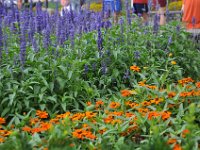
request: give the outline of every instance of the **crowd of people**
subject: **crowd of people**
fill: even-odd
[[[184,24],[187,29],[200,29],[200,0],[183,0],[183,5],[182,10],[183,16],[182,20]],[[102,2],[103,6],[103,11],[111,11],[114,17],[114,22],[118,22],[118,18],[122,9],[122,0],[99,0],[99,2]],[[136,14],[142,16],[143,20],[144,23],[149,21],[148,20],[148,11],[149,13],[148,2],[150,0],[132,0],[133,7],[135,15]],[[68,12],[71,8],[73,10],[77,10],[86,4],[86,0],[60,0],[61,7],[61,12],[64,10],[68,10]],[[158,3],[159,8],[157,12],[157,13],[160,17],[160,25],[165,25],[166,23],[166,10],[167,0],[156,0]],[[42,2],[46,2],[48,5],[48,0],[17,0],[17,6],[20,10],[22,8],[23,4],[27,4],[31,2],[34,3],[38,2],[38,1]]]

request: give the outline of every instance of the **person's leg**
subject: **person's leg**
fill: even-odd
[[[142,16],[143,22],[144,23],[148,22],[148,13],[147,15],[148,11],[148,7],[147,4],[142,4],[134,3],[134,6],[135,14],[140,15]]]
[[[158,0],[160,7],[158,13],[160,16],[160,25],[165,25],[166,23],[166,18],[165,14],[166,10],[166,0]]]

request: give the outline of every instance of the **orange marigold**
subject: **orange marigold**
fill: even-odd
[[[138,82],[138,85],[141,86],[146,86],[145,82],[146,84],[146,80]]]
[[[174,92],[169,92],[168,94],[168,98],[172,98],[176,96],[176,93]]]
[[[170,138],[167,142],[167,144],[173,144],[177,142],[178,141],[174,138]]]
[[[48,113],[45,111],[37,110],[36,113],[37,116],[42,119],[48,118]]]
[[[5,141],[3,137],[2,139],[0,136],[0,143],[3,143]]]
[[[119,107],[120,105],[120,103],[118,102],[111,102],[109,106],[110,108],[114,109]]]
[[[175,144],[173,148],[173,150],[182,150],[181,146],[179,144]]]
[[[123,97],[127,97],[132,95],[132,92],[129,90],[124,89],[126,90],[121,90],[121,94]]]
[[[164,120],[168,120],[166,119],[170,118],[171,114],[172,113],[167,111],[162,113],[162,119]]]
[[[31,128],[27,126],[26,126],[21,129],[26,132],[31,132]]]
[[[190,131],[187,129],[186,129],[182,131],[182,137],[185,138],[188,133],[189,135]]]
[[[92,104],[89,100],[87,103],[86,101],[86,105],[89,106]]]
[[[96,101],[96,107],[98,107],[104,104],[105,103],[101,100],[97,100],[99,101]]]
[[[3,124],[5,124],[6,123],[5,118],[1,118],[0,116],[0,125]]]
[[[197,88],[200,88],[200,82],[197,82],[196,85]]]
[[[91,112],[92,111],[89,111],[85,112],[85,114],[86,118],[90,119],[96,116],[97,113]]]
[[[140,72],[140,68],[138,66],[134,65],[130,67],[130,70],[132,70],[136,72]]]

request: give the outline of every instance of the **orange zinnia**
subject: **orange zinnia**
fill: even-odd
[[[36,113],[37,116],[42,119],[48,118],[48,113],[45,111],[37,110]]]
[[[177,140],[173,138],[172,138],[168,140],[167,144],[173,144],[177,142]]]
[[[166,111],[168,112],[163,112],[162,115],[162,119],[164,120],[168,120],[166,119],[170,118],[171,114],[171,112]]]
[[[97,113],[92,113],[94,112],[87,111],[85,114],[86,118],[90,119],[96,116]]]
[[[168,98],[172,98],[176,96],[176,93],[174,92],[169,92],[168,94]]]
[[[124,89],[126,90],[121,90],[121,94],[123,97],[127,97],[132,95],[132,92],[129,90]]]
[[[86,101],[86,105],[89,106],[92,104],[89,100],[87,103]]]
[[[182,131],[182,137],[185,138],[188,133],[189,135],[190,131],[187,129],[186,129]]]
[[[146,86],[145,82],[146,84],[146,80],[138,82],[138,85],[141,86]]]
[[[0,125],[3,124],[5,124],[6,123],[5,118],[1,118],[0,116]]]
[[[200,82],[197,82],[196,85],[197,88],[200,88]]]
[[[4,138],[0,138],[0,143],[3,143],[5,141]]]
[[[21,129],[26,132],[31,132],[31,128],[27,126],[26,126]]]
[[[175,144],[175,147],[174,145],[173,150],[182,150],[181,146],[179,144]]]
[[[135,72],[140,72],[140,68],[138,66],[134,65],[130,67],[130,70],[137,71]]]
[[[109,107],[113,109],[118,108],[120,105],[120,103],[118,102],[111,102]]]

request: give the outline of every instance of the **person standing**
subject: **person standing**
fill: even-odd
[[[166,4],[167,4],[166,0],[158,0],[158,2],[160,6],[159,10],[158,11],[159,16],[160,14],[160,25],[165,25],[166,23]]]
[[[121,0],[103,0],[103,12],[109,13],[107,12],[109,12],[113,13],[114,17],[114,23],[118,23],[118,19],[122,9],[122,4]]]
[[[142,16],[143,20],[144,23],[148,22],[148,13],[147,15],[148,11],[148,0],[133,0],[133,5],[135,12],[135,14],[140,15]]]
[[[182,20],[184,23],[187,29],[200,29],[200,0],[183,0],[183,6],[182,8],[183,12],[183,16]]]

